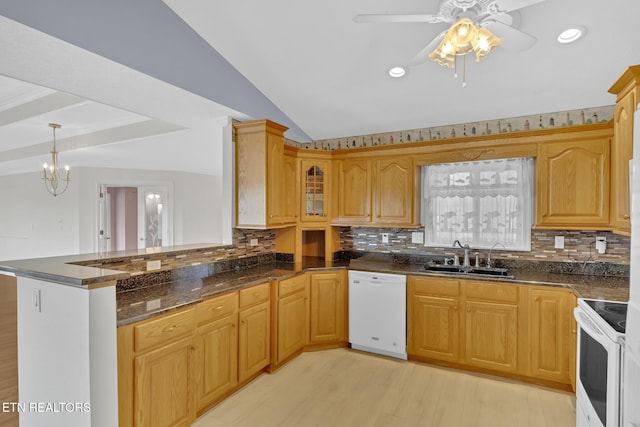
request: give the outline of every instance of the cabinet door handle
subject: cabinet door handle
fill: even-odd
[[[534,296],[534,301],[537,301],[535,302],[539,301],[540,298],[537,296],[535,298]]]
[[[624,214],[623,217],[623,219],[627,220],[630,219],[630,215],[628,214]]]

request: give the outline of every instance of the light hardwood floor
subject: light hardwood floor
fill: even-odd
[[[391,359],[345,349],[337,349],[302,354],[272,374],[264,374],[200,417],[194,427],[243,426],[259,427],[268,426],[332,426],[431,426],[444,427],[471,426],[475,427],[490,426],[575,427],[575,398],[573,394],[501,379],[422,364]]]

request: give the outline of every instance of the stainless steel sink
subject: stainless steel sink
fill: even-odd
[[[491,276],[514,279],[514,277],[508,269],[502,268],[474,267],[468,267],[429,263],[425,266],[425,270],[430,271],[448,274],[459,274],[471,276]]]

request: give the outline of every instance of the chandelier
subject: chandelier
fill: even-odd
[[[60,124],[50,123],[47,125],[53,129],[53,148],[51,152],[51,164],[49,165],[45,162],[43,166],[44,174],[43,179],[45,182],[45,186],[48,192],[54,196],[56,196],[65,192],[68,186],[70,180],[69,167],[65,165],[65,176],[63,180],[59,175],[58,158],[58,153],[56,150],[56,142],[55,135],[56,129],[62,128]],[[64,186],[60,191],[59,185],[64,182]]]
[[[502,43],[503,39],[497,37],[484,27],[477,27],[469,18],[463,18],[451,26],[446,32],[443,39],[436,49],[429,54],[429,58],[437,62],[450,68],[454,68],[454,77],[457,78],[456,61],[456,56],[463,56],[464,63],[463,68],[463,87],[466,86],[466,55],[473,51],[476,55],[476,63],[483,59],[500,44]]]

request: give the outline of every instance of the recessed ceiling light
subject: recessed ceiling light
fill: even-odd
[[[406,69],[400,66],[394,66],[396,67],[392,67],[389,71],[389,75],[394,78],[399,78],[405,75],[406,73]]]
[[[577,26],[566,29],[563,32],[559,34],[557,39],[559,43],[564,43],[562,44],[570,43],[574,42],[585,35],[586,31],[585,27],[580,26]]]

